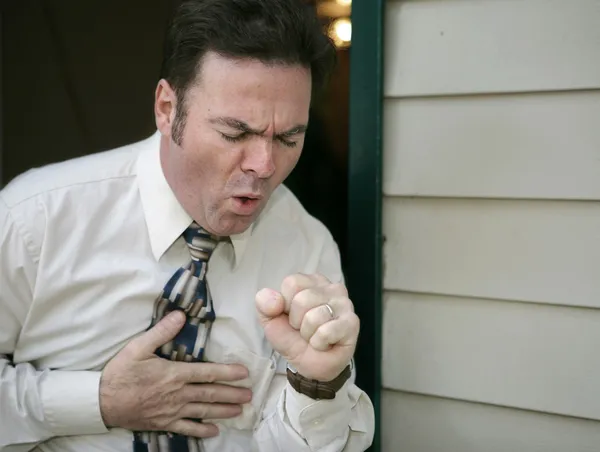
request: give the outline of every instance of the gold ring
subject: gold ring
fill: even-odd
[[[324,306],[326,307],[329,312],[331,319],[333,319],[335,318],[335,314],[332,308],[329,304],[326,303]]]

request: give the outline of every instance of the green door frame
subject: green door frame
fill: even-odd
[[[361,323],[361,333],[355,357],[357,366],[357,383],[370,397],[375,407],[376,427],[373,445],[369,451],[380,452],[380,419],[382,308],[382,240],[381,219],[382,189],[381,185],[382,175],[383,57],[383,36],[384,0],[354,0],[352,6],[352,42],[350,53],[349,189],[347,285]]]

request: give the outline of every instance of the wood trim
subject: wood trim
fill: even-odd
[[[382,176],[383,56],[383,28],[384,0],[354,0],[352,10],[353,33],[350,54],[350,82],[349,165],[348,253],[347,282],[350,295],[355,304],[356,312],[361,321],[361,332],[355,357],[357,366],[357,385],[370,396],[375,408],[376,426],[373,444],[369,451],[380,452],[380,419],[382,312],[382,235],[381,230]]]

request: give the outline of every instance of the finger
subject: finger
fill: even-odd
[[[300,334],[303,339],[308,342],[320,326],[335,319],[331,317],[331,314],[325,305],[320,305],[309,310],[303,317],[300,328]]]
[[[282,282],[281,291],[286,303],[285,310],[286,314],[290,309],[290,305],[292,300],[296,294],[306,289],[317,286],[322,286],[328,284],[329,282],[324,276],[316,274],[314,275],[308,275],[299,273],[286,277]]]
[[[346,289],[343,285],[331,284],[326,287],[307,289],[297,294],[292,301],[289,316],[290,325],[299,330],[304,320],[304,316],[311,310],[324,305],[328,304],[333,312],[333,319],[348,312],[354,312],[354,308],[352,303],[347,297],[347,293]],[[332,320],[331,312],[324,306],[322,313],[327,315],[320,324],[325,323],[325,321]]]
[[[180,311],[173,311],[166,316],[150,329],[132,340],[126,347],[133,356],[142,358],[149,355],[153,355],[156,350],[165,344],[173,340],[179,332],[183,326],[186,318],[184,313]]]
[[[276,291],[269,289],[261,289],[256,295],[255,300],[256,306],[260,321],[263,326],[271,320],[283,314],[285,306],[285,301],[282,295]]]
[[[315,349],[321,351],[326,351],[332,346],[337,344],[344,345],[344,343],[354,339],[357,335],[359,330],[359,318],[354,314],[345,314],[337,319],[326,323],[320,326],[311,337],[309,341],[310,345]]]
[[[200,438],[207,438],[216,436],[219,434],[219,430],[217,426],[213,424],[200,422],[184,419],[180,419],[167,426],[166,431],[179,434],[185,436]]]
[[[189,384],[182,388],[181,395],[183,401],[188,402],[223,403],[243,404],[249,402],[252,398],[252,391],[249,389],[217,384]]]
[[[316,307],[324,305],[329,302],[329,298],[325,292],[318,287],[312,287],[301,291],[295,295],[291,301],[289,311],[289,322],[291,326],[297,330],[300,330],[305,314]],[[329,311],[325,308],[326,312]]]
[[[237,416],[242,413],[242,406],[235,404],[198,403],[188,403],[180,410],[179,415],[181,418],[194,419],[225,419]]]
[[[217,381],[234,381],[241,380],[248,377],[248,370],[244,366],[237,364],[222,364],[202,362],[201,363],[179,362],[170,363],[180,380],[190,383],[211,383]]]

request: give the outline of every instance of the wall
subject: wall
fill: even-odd
[[[415,0],[388,2],[386,12],[384,134],[384,275],[382,441],[384,451],[423,452],[559,452],[598,451],[600,440],[600,165],[600,2],[593,0]]]
[[[3,170],[5,183],[18,174],[32,167],[83,155],[125,144],[148,136],[155,131],[153,115],[153,96],[159,74],[163,36],[172,0],[162,0],[148,3],[142,0],[88,0],[80,2],[57,0],[21,0],[3,4],[4,32],[4,148]]]

